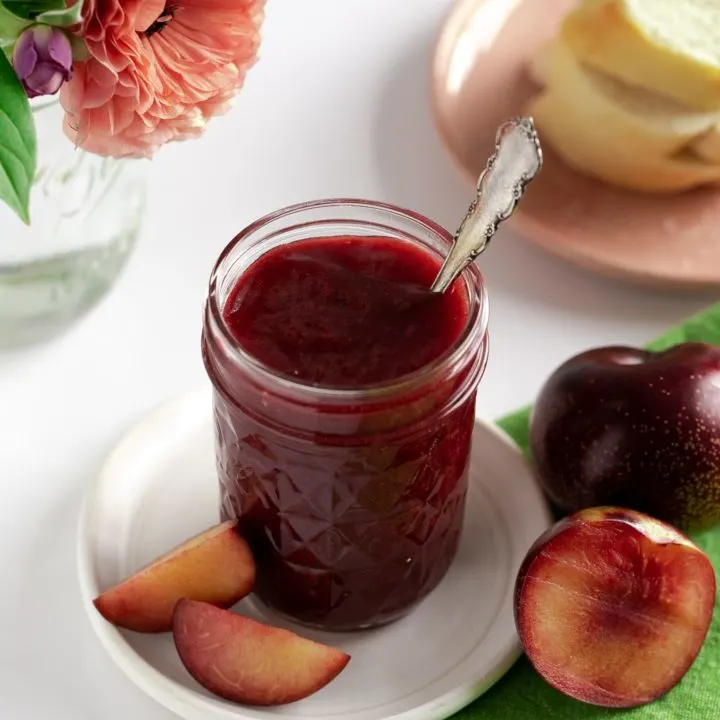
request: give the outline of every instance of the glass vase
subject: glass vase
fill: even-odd
[[[40,342],[61,333],[96,305],[116,282],[133,248],[140,229],[145,207],[147,161],[106,158],[78,150],[62,131],[63,112],[57,100],[44,98],[33,103],[33,113],[37,130],[38,152],[37,172],[31,193],[30,210],[31,223],[28,227],[5,205],[0,202],[0,347],[7,348]]]

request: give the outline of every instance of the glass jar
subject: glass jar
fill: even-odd
[[[27,226],[4,204],[0,202],[0,347],[12,347],[46,340],[63,331],[98,303],[117,280],[133,248],[140,229],[145,206],[147,161],[100,157],[80,150],[63,134],[63,112],[56,98],[40,98],[33,101],[33,114],[37,135],[37,168],[30,199],[31,225]]]
[[[222,253],[213,272],[206,304],[202,344],[205,366],[213,384],[217,467],[221,491],[220,510],[222,519],[237,519],[257,559],[258,573],[255,595],[262,603],[296,622],[329,630],[345,631],[381,625],[401,617],[440,582],[455,556],[462,527],[477,386],[487,363],[487,300],[480,272],[473,263],[457,282],[463,282],[468,301],[467,324],[457,341],[435,362],[397,380],[360,389],[341,389],[305,384],[273,370],[245,352],[229,331],[222,308],[238,278],[264,253],[282,244],[321,237],[382,235],[412,243],[442,259],[452,244],[452,235],[427,219],[396,207],[357,200],[330,200],[290,207],[259,220],[240,233]]]

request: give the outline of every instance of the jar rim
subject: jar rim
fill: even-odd
[[[355,198],[331,198],[292,204],[267,214],[246,226],[224,248],[212,269],[206,306],[206,319],[214,333],[218,333],[233,360],[252,370],[258,382],[264,386],[269,380],[279,391],[292,395],[300,395],[309,402],[332,405],[376,402],[399,393],[411,392],[455,366],[476,343],[481,343],[487,334],[488,316],[488,299],[483,277],[476,263],[470,263],[460,276],[466,283],[469,302],[469,312],[463,331],[452,345],[430,363],[394,379],[370,385],[343,387],[327,386],[303,381],[274,369],[244,349],[232,333],[225,319],[218,295],[224,261],[247,238],[271,223],[296,214],[326,208],[356,208],[379,211],[412,221],[442,240],[449,250],[453,241],[452,235],[441,226],[420,213],[388,203]]]

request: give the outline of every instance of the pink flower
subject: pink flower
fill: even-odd
[[[66,112],[65,131],[77,145],[93,153],[118,157],[148,157],[166,142],[192,138],[201,134],[210,118],[225,112],[244,81],[246,72],[255,62],[260,42],[260,30],[265,0],[99,0],[85,0],[83,23],[78,32],[88,46],[89,58],[74,63],[72,79],[61,89],[61,102]]]

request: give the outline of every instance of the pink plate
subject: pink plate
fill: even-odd
[[[544,250],[575,264],[609,276],[669,289],[717,289],[720,285],[720,188],[716,187],[670,195],[644,195],[615,189],[569,169],[544,143],[545,165],[510,222],[514,228]],[[434,60],[432,98],[435,121],[451,156],[467,176],[475,183],[492,149],[496,127],[507,117],[519,114],[535,89],[525,70],[528,60],[538,47],[554,35],[564,14],[574,5],[574,0],[460,0],[450,15],[440,35]]]

